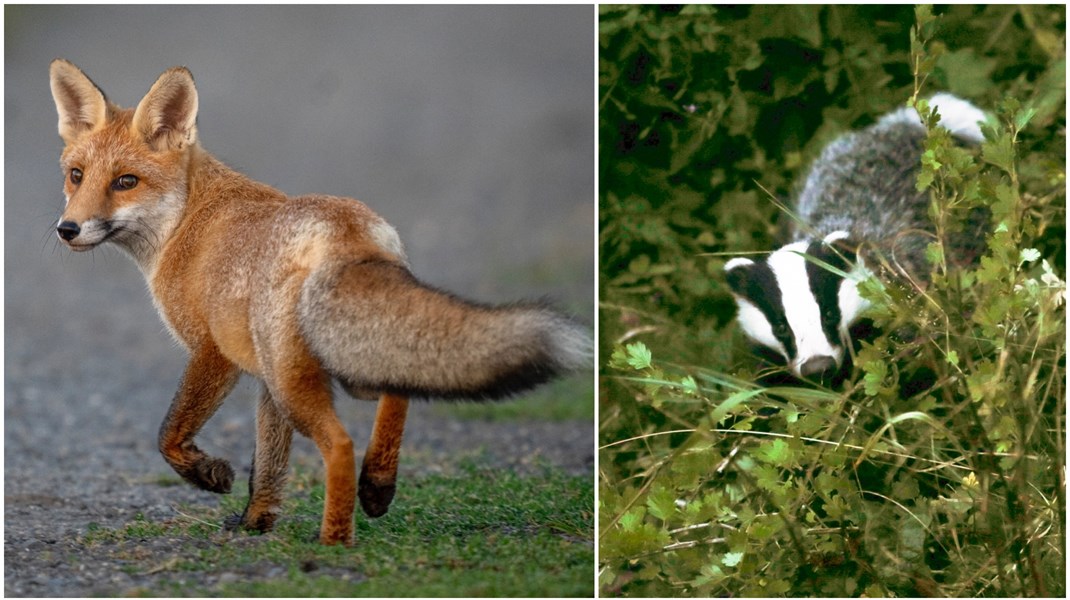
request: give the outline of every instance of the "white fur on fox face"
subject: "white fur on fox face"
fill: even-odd
[[[789,357],[789,367],[794,374],[801,376],[801,366],[809,359],[819,356],[828,356],[833,358],[838,366],[842,364],[843,350],[839,345],[840,340],[835,340],[836,346],[826,336],[822,327],[821,312],[817,302],[812,293],[806,267],[806,260],[802,255],[807,249],[809,243],[804,241],[790,244],[773,253],[768,259],[768,263],[773,272],[780,290],[786,319],[794,337],[796,348],[795,357]]]

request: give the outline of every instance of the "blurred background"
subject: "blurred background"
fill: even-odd
[[[110,247],[75,256],[56,242],[53,227],[63,207],[56,114],[48,83],[48,63],[58,56],[74,61],[117,104],[134,107],[162,71],[177,64],[191,68],[200,94],[199,135],[202,146],[235,169],[290,194],[321,193],[359,198],[398,229],[417,278],[467,297],[494,302],[543,297],[592,324],[594,267],[593,10],[589,7],[168,7],[6,6],[5,11],[5,476],[9,540],[22,502],[27,506],[130,486],[114,477],[169,471],[155,449],[155,435],[185,364],[186,354],[170,340],[154,310],[141,275],[134,263]],[[251,447],[256,386],[244,381],[202,435],[204,449],[229,458],[243,477]],[[564,453],[574,469],[593,468],[593,426],[591,417],[570,424],[570,442],[548,439],[515,450],[526,455]],[[478,436],[460,435],[422,403],[413,408],[414,428],[433,421],[426,435],[409,435],[405,447],[418,454],[424,445],[479,443]],[[363,448],[374,404],[339,402],[359,448]],[[589,371],[568,387],[574,402],[593,403]]]

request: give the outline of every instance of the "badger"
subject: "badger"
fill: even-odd
[[[759,262],[739,257],[725,263],[726,280],[737,305],[739,326],[750,340],[785,363],[792,376],[804,379],[824,378],[842,370],[851,330],[869,304],[859,293],[858,284],[869,273],[859,249],[872,248],[892,260],[919,281],[927,281],[929,270],[924,254],[934,228],[928,216],[930,195],[915,188],[927,131],[914,108],[902,108],[883,116],[866,129],[843,135],[831,142],[814,162],[798,197],[791,242]],[[955,139],[965,144],[977,144],[984,140],[979,124],[986,115],[971,103],[948,94],[936,94],[929,102],[940,114],[940,125],[948,129]],[[985,218],[977,216],[949,241],[948,257],[970,262],[983,252]]]

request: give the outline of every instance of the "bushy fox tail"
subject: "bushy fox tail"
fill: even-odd
[[[585,330],[568,318],[539,305],[524,304],[489,306],[470,302],[420,283],[401,265],[385,262],[362,262],[320,267],[304,283],[298,310],[302,332],[312,352],[322,361],[326,369],[349,389],[421,397],[487,399],[501,398],[529,389],[556,376],[581,367],[590,362],[591,342]]]

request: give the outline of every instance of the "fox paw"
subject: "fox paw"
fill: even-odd
[[[272,530],[275,522],[275,515],[271,514],[264,514],[257,518],[251,519],[247,518],[245,514],[239,514],[235,513],[224,519],[223,528],[228,531],[236,531],[242,529],[262,533],[266,533]]]
[[[370,517],[380,517],[387,512],[396,490],[396,484],[392,482],[385,484],[376,484],[362,472],[358,484],[358,496],[363,511]]]
[[[242,521],[243,515],[235,513],[225,518],[223,522],[223,529],[227,531],[236,531],[240,529],[242,525]]]
[[[197,461],[189,472],[183,474],[187,480],[202,489],[216,493],[230,493],[234,478],[234,471],[227,461],[221,459],[209,457],[203,457]]]
[[[307,541],[314,543],[319,543],[322,545],[342,545],[348,547],[352,547],[354,543],[353,540],[352,532],[342,530],[331,532],[330,535],[324,536],[322,528],[316,530],[313,536]]]

